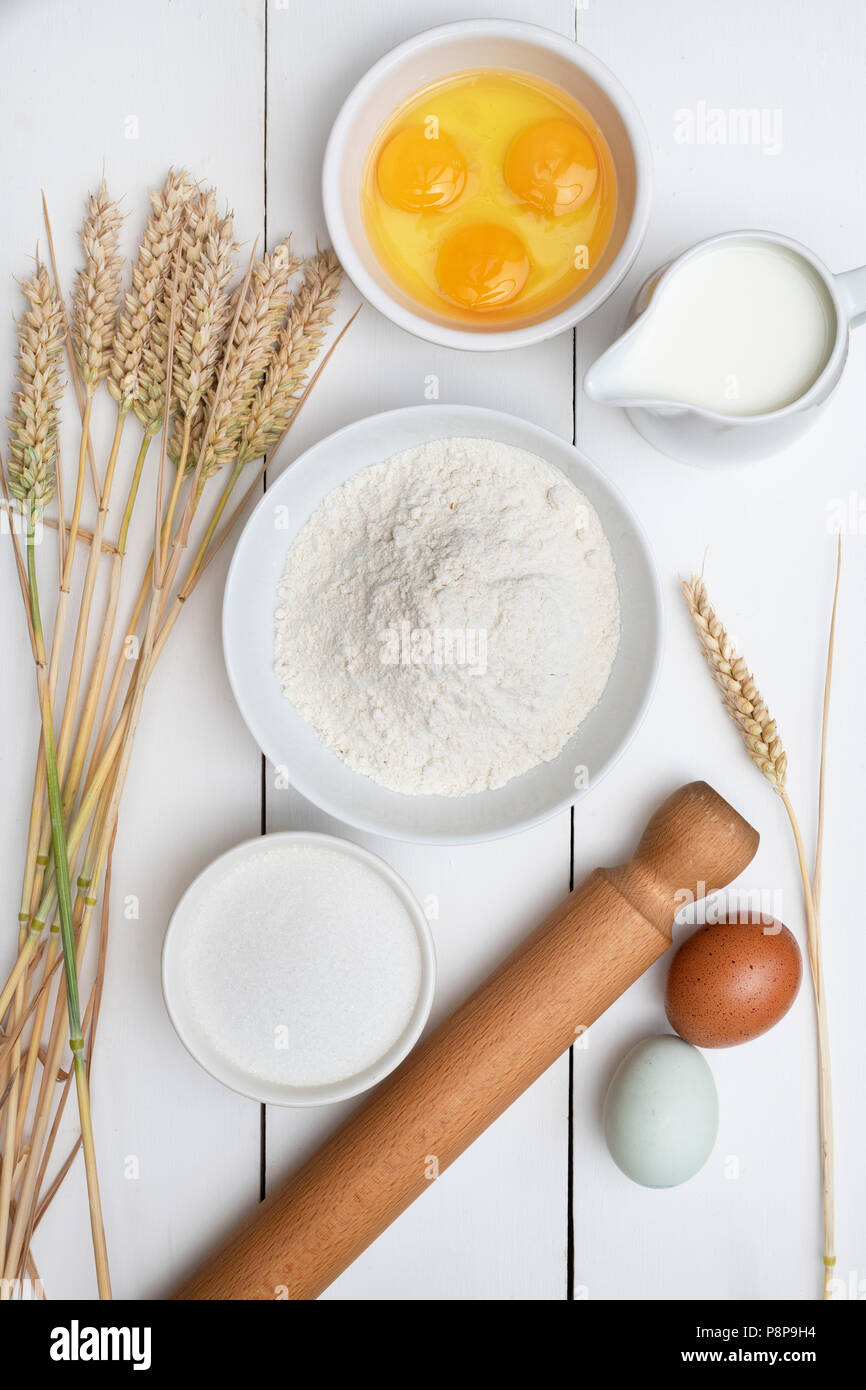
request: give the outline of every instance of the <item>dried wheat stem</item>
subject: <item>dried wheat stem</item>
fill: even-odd
[[[51,691],[38,612],[34,552],[35,525],[56,488],[58,405],[63,386],[61,374],[63,331],[59,301],[47,270],[38,260],[34,276],[21,287],[28,306],[18,321],[17,387],[13,393],[9,448],[3,494],[16,497],[27,517],[27,589],[30,611],[30,630],[36,662],[43,719],[40,747],[45,751],[46,721],[51,725]],[[0,1252],[5,1247],[8,1216],[17,1161],[16,1135],[18,1126],[20,1078],[20,1042],[15,1042],[10,1060],[11,1084],[6,1106],[6,1137],[0,1174]],[[20,954],[28,935],[24,918],[27,874],[36,868],[38,819],[31,815],[25,859],[25,885],[19,922],[18,945]],[[21,1016],[25,1003],[22,972],[21,983],[16,987],[13,1023]],[[42,766],[44,780],[45,758],[43,750]]]
[[[52,517],[43,517],[42,524],[50,529],[59,533],[62,531],[64,535],[68,537],[69,531],[69,526],[67,522],[61,527],[59,520]],[[87,547],[92,546],[94,539],[93,532],[87,528],[79,527],[78,534],[78,543]],[[117,545],[103,538],[101,545],[103,554],[115,554],[117,550]]]
[[[85,467],[89,444],[93,397],[97,384],[108,374],[120,291],[120,257],[118,251],[119,230],[122,221],[117,203],[110,199],[104,178],[97,193],[89,195],[80,236],[85,262],[77,274],[74,288],[70,326],[73,357],[82,380],[85,399],[79,455],[79,464],[70,530],[69,558],[61,586],[68,591],[83,498]],[[98,499],[100,490],[99,480],[94,472],[94,489]]]
[[[41,1190],[59,1129],[69,1090],[70,1078],[66,1078],[55,1111],[55,1118],[46,1142],[36,1184],[31,1212],[31,1220],[26,1239],[28,1249],[32,1233],[41,1221],[75,1159],[81,1140],[80,1135],[54,1178],[48,1191],[40,1200]],[[106,864],[105,879],[100,925],[99,947],[96,973],[85,1015],[84,1025],[88,1042],[88,1066],[92,1065],[93,1051],[99,1019],[104,982],[107,951],[113,846],[117,828],[115,824]]]
[[[95,668],[80,719],[78,732],[70,763],[64,795],[64,813],[68,818],[76,797],[84,761],[91,734],[109,651],[120,587],[122,555],[118,552],[113,556],[105,619],[95,660]],[[19,1121],[18,1140],[20,1145],[24,1115],[31,1094],[47,1002],[47,995],[40,1003],[32,1031],[21,1087],[21,1103],[22,1111]],[[43,982],[47,981],[52,971],[56,952],[56,936],[51,934],[43,963]],[[39,911],[34,902],[33,911]]]
[[[60,304],[64,329],[64,337],[69,367],[69,373],[74,389],[80,416],[83,423],[86,406],[86,397],[75,355],[71,327],[67,313],[57,264],[51,224],[44,190],[41,197],[52,273]],[[92,446],[88,437],[86,449],[94,490],[98,496],[98,478]],[[57,494],[61,515],[65,515],[65,510],[59,469]],[[65,565],[61,565],[60,572],[65,574]]]
[[[121,262],[117,247],[121,220],[117,204],[109,198],[104,179],[96,195],[89,195],[81,237],[85,261],[76,278],[71,324],[72,357],[84,382],[85,399],[73,513],[70,524],[67,565],[61,577],[59,604],[52,645],[52,686],[56,681],[56,671],[62,648],[71,575],[79,528],[94,390],[108,372],[117,308]],[[64,775],[84,653],[91,600],[100,553],[102,534],[98,521],[90,551],[72,661],[72,674],[58,737],[57,749],[60,777]],[[50,832],[43,809],[44,781],[38,767],[30,817],[35,821],[38,815],[41,832],[36,863],[31,874],[29,865],[25,873],[28,900],[38,896],[41,889],[40,861],[46,861]],[[96,486],[103,529],[124,415],[120,417],[106,474],[106,484]],[[62,324],[64,310],[58,306]]]
[[[80,603],[63,711],[57,738],[57,758],[59,775],[64,785],[64,809],[67,816],[77,791],[77,779],[73,785],[68,785],[67,772],[75,718],[83,675],[92,605],[102,553],[101,549],[122,433],[126,416],[118,413],[116,426],[104,480],[94,533],[94,542],[90,547]],[[33,885],[33,896],[38,897],[41,892],[49,845],[50,829],[43,816],[42,835],[39,846],[39,858]]]
[[[836,566],[828,645],[822,711],[822,723],[819,774],[819,791],[815,862],[813,874],[813,893],[816,911],[820,911],[825,808],[826,770],[830,704],[835,646],[835,637],[842,564],[842,540],[840,532],[837,538]]]
[[[78,977],[79,963],[76,952],[75,929],[68,873],[68,849],[63,821],[60,784],[54,747],[53,722],[47,674],[47,665],[38,599],[34,541],[35,529],[32,520],[28,530],[28,573],[33,621],[37,644],[37,676],[43,731],[53,849],[57,884],[66,984],[66,1012],[68,1016],[70,1045],[73,1052],[91,1217],[92,1235],[100,1297],[109,1298],[111,1294],[90,1110],[89,1090],[78,1001]],[[29,1209],[24,1196],[33,1153],[32,1146],[25,1162],[20,1196],[10,1236],[3,1278],[14,1280],[22,1251],[23,1229]],[[7,1151],[3,1157],[18,1157],[13,1142],[17,1121],[10,1107],[7,1122]]]
[[[13,393],[10,447],[8,464],[9,490],[22,505],[35,507],[40,516],[55,488],[58,458],[58,403],[63,387],[61,368],[63,345],[63,317],[61,303],[45,267],[37,261],[36,275],[22,287],[28,307],[18,322],[18,389]],[[24,927],[39,853],[39,839],[45,790],[44,752],[40,738],[25,859],[20,921]],[[48,683],[52,702],[57,684],[66,595],[60,595],[55,626],[56,639],[52,644]]]
[[[752,761],[780,796],[791,826],[802,883],[806,918],[808,953],[817,1015],[820,1131],[824,1228],[823,1297],[830,1298],[835,1264],[834,1171],[833,1124],[828,1024],[822,976],[820,927],[801,829],[786,788],[787,760],[779,735],[752,677],[709,603],[702,575],[682,582],[682,590],[713,678],[721,690],[726,709],[738,727]]]

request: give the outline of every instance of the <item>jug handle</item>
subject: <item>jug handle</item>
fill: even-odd
[[[866,321],[866,265],[838,274],[834,277],[837,290],[848,315],[851,326],[855,327]]]

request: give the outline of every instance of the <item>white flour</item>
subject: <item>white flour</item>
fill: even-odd
[[[619,604],[614,562],[598,517],[586,499],[560,471],[528,452],[485,439],[451,438],[425,444],[367,468],[325,497],[290,547],[276,611],[275,668],[284,692],[327,745],[356,770],[395,791],[456,796],[497,787],[559,752],[604,691],[619,641]]]

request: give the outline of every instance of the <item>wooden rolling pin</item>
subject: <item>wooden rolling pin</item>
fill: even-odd
[[[179,1299],[314,1300],[429,1184],[433,1159],[441,1173],[574,1041],[575,1035],[608,1008],[670,945],[672,922],[685,890],[697,896],[723,888],[747,866],[757,849],[759,834],[706,783],[695,782],[673,793],[652,817],[631,860],[618,868],[595,870],[391,1076],[385,1080],[283,1187],[279,1188],[173,1296]]]

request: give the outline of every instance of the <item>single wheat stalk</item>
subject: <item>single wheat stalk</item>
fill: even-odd
[[[58,404],[64,385],[62,375],[63,327],[62,308],[47,268],[37,261],[34,277],[20,286],[28,307],[17,322],[18,331],[17,386],[13,393],[7,466],[9,491],[20,503],[33,506],[40,516],[55,490],[55,468],[57,456]]]
[[[816,911],[820,910],[822,879],[822,863],[825,816],[825,795],[830,703],[834,659],[836,627],[842,568],[842,541],[840,532],[837,541],[836,565],[830,627],[829,631],[822,713],[821,745],[819,767],[819,791],[815,862],[813,874],[813,889]]]
[[[73,294],[71,320],[74,350],[86,391],[90,393],[109,374],[120,293],[121,261],[118,249],[119,233],[122,221],[118,205],[110,196],[104,178],[97,192],[89,195],[81,237],[84,265],[77,275]]]
[[[85,263],[75,280],[70,317],[72,353],[84,393],[84,404],[77,479],[70,528],[70,539],[66,570],[61,581],[61,589],[68,592],[81,512],[86,459],[90,456],[94,489],[98,498],[100,486],[90,452],[90,428],[94,394],[99,382],[108,375],[119,302],[121,261],[118,250],[119,232],[122,220],[118,205],[110,196],[103,178],[97,193],[88,195],[84,220],[80,234]]]
[[[197,195],[181,237],[181,259],[179,275],[178,328],[172,384],[172,390],[180,415],[192,425],[217,372],[232,311],[229,291],[235,247],[231,214],[218,215],[216,193],[211,190]],[[168,295],[161,307],[161,319],[164,324],[170,308]]]
[[[33,278],[20,286],[27,306],[18,321],[17,387],[13,393],[4,493],[14,496],[27,520],[28,558],[26,577],[21,574],[37,671],[42,657],[41,630],[37,630],[33,612],[34,582],[32,571],[33,527],[54,494],[58,444],[58,404],[63,388],[61,369],[63,342],[63,321],[59,300],[47,270],[38,260]],[[0,1253],[4,1249],[18,1150],[15,1141],[19,1123],[20,1079],[20,1042],[15,1041],[9,1061],[11,1077],[6,1107],[6,1132],[0,1176]],[[18,938],[19,954],[30,939],[26,906],[22,899]],[[13,1022],[20,1020],[25,1004],[23,982],[16,988]],[[35,827],[31,826],[26,859],[35,864]],[[50,698],[47,669],[44,684],[50,718]],[[14,534],[12,516],[9,529]],[[45,734],[42,738],[43,760]]]
[[[776,726],[749,670],[711,606],[702,575],[681,582],[683,594],[697,632],[707,664],[720,691],[726,709],[740,731],[751,760],[780,797],[789,820],[795,845],[804,896],[809,960],[817,1015],[820,1125],[824,1227],[823,1298],[831,1298],[835,1262],[833,1125],[828,1023],[822,973],[820,926],[816,900],[799,823],[786,789],[787,757]]]
[[[157,308],[165,289],[177,240],[180,234],[188,202],[194,192],[194,186],[188,172],[170,170],[162,188],[151,192],[151,212],[147,219],[135,263],[132,268],[130,289],[126,291],[115,334],[107,385],[121,412],[136,408],[145,427],[152,421],[148,380],[144,365],[150,351],[150,341],[157,315]]]
[[[288,237],[273,252],[254,262],[248,293],[242,301],[237,334],[228,361],[225,387],[215,413],[210,441],[202,466],[202,476],[206,478],[237,457],[238,443],[253,398],[270,363],[281,326],[288,310],[291,296],[291,280],[302,264],[301,259],[293,255]],[[201,444],[200,438],[193,456],[197,460]],[[232,306],[237,305],[237,295]]]
[[[308,369],[317,354],[333,313],[339,291],[342,271],[334,252],[329,249],[316,253],[306,267],[303,286],[297,295],[279,335],[276,349],[269,367],[251,402],[238,445],[237,458],[242,464],[264,456],[284,433],[290,423],[299,398],[301,385]]]
[[[163,568],[167,562],[168,546],[194,431],[224,355],[225,340],[234,309],[229,291],[235,246],[231,214],[218,215],[216,194],[212,190],[197,196],[181,234],[177,300],[178,328],[171,379],[172,403],[177,406],[176,435],[171,442],[171,454],[178,466],[155,556]]]
[[[66,1006],[80,1117],[91,1218],[91,1226],[100,1297],[111,1297],[90,1107],[89,1085],[80,1013],[75,934],[68,864],[69,856],[54,738],[52,697],[39,598],[36,559],[36,526],[56,486],[57,446],[57,385],[54,374],[60,359],[62,323],[53,286],[37,264],[37,274],[26,296],[31,307],[22,320],[19,333],[19,389],[13,396],[12,458],[7,480],[9,488],[27,509],[27,582],[41,720],[52,848],[55,866],[65,977]],[[18,1151],[16,1140],[18,1117],[13,1098],[19,1080],[16,1072],[6,1109],[7,1123],[0,1191],[5,1221],[11,1209],[10,1173],[17,1177]],[[14,1237],[25,1209],[18,1201],[4,1269],[4,1278],[15,1278],[18,1260],[13,1255]],[[38,450],[30,443],[23,458],[19,452],[22,436],[31,420],[41,421],[46,428],[38,430]],[[34,346],[34,317],[51,327],[44,343],[44,360]],[[43,370],[47,363],[53,364],[51,371]],[[25,931],[20,925],[19,942]],[[16,988],[16,1009],[20,995]]]
[[[21,286],[28,307],[18,322],[18,388],[13,395],[8,471],[9,490],[23,506],[40,517],[55,490],[58,456],[58,402],[63,390],[61,367],[64,332],[62,305],[46,268],[38,262],[34,278]],[[6,1141],[0,1185],[0,1250],[5,1246],[5,1230],[8,1213],[10,1171],[19,1153],[17,1139],[23,1127],[29,1095],[26,1079],[13,1074],[9,1098]],[[29,941],[29,885],[36,868],[43,802],[46,790],[44,740],[41,735],[25,859],[25,872],[19,920],[19,950]],[[54,651],[46,678],[49,701],[54,701],[59,652]],[[23,984],[16,992],[15,1016],[21,1019],[24,1000]],[[9,1063],[14,1072],[20,1063],[20,1047],[17,1041]],[[29,580],[25,595],[30,613]]]

